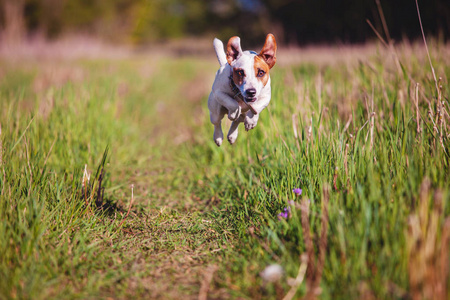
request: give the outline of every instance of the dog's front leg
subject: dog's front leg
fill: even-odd
[[[220,91],[216,93],[216,98],[221,105],[225,107],[228,111],[228,117],[231,121],[235,121],[236,120],[240,117],[241,113],[241,108],[238,103],[237,101],[227,94],[223,92]]]
[[[255,114],[251,111],[248,111],[245,116],[244,121],[245,130],[248,131],[256,127],[259,117],[260,112],[264,109],[264,107],[260,107],[256,105],[255,105],[252,107],[256,110],[257,114]]]
[[[244,115],[241,115],[237,120],[233,121],[230,128],[228,133],[227,138],[230,144],[234,144],[235,140],[236,141],[238,134],[238,127],[241,122],[243,122],[244,118]]]
[[[270,92],[269,90],[268,96],[263,96],[254,104],[253,105],[253,109],[258,113],[256,114],[252,113],[252,111],[247,112],[243,121],[244,122],[245,130],[248,131],[256,127],[259,117],[260,113],[267,107],[270,101]]]

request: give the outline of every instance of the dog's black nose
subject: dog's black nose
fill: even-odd
[[[253,98],[256,94],[256,90],[255,88],[251,88],[246,90],[246,95],[247,93],[248,97]]]

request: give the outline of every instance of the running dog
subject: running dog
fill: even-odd
[[[271,89],[269,72],[276,62],[276,53],[277,47],[275,38],[272,34],[268,34],[266,38],[264,46],[259,54],[253,51],[242,51],[240,43],[240,38],[236,36],[229,39],[225,54],[223,44],[219,39],[215,38],[213,44],[220,66],[217,72],[208,101],[211,122],[214,126],[214,140],[217,146],[221,146],[223,139],[223,134],[221,126],[221,122],[225,114],[227,114],[232,123],[227,136],[228,141],[232,144],[236,141],[238,134],[238,127],[241,122],[244,123],[246,131],[253,129],[257,124],[259,115],[263,109],[267,107],[271,99]]]

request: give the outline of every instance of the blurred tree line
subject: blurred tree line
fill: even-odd
[[[216,36],[226,39],[233,35],[240,35],[250,43],[260,43],[267,32],[274,32],[280,42],[292,44],[323,43],[336,42],[349,43],[364,42],[376,36],[365,20],[370,19],[379,32],[383,32],[376,0],[209,0],[28,0],[0,0],[0,25],[3,39],[11,41],[18,40],[35,35],[39,35],[52,39],[68,34],[88,34],[111,41],[141,44],[186,36]],[[381,0],[381,4],[391,36],[395,39],[420,37],[420,29],[414,0]],[[422,0],[419,4],[426,34],[437,36],[447,41],[450,31],[450,5],[448,0]]]

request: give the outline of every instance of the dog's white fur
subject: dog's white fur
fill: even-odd
[[[219,39],[214,39],[214,47],[220,66],[217,72],[208,101],[208,107],[210,111],[210,119],[212,124],[214,124],[214,141],[219,147],[222,143],[223,139],[223,134],[221,126],[221,121],[226,113],[232,122],[227,137],[231,145],[236,141],[238,134],[238,125],[243,121],[246,131],[253,129],[257,124],[260,112],[267,107],[271,99],[271,90],[269,70],[276,63],[276,43],[273,34],[268,34],[263,48],[259,54],[252,51],[242,51],[239,37],[231,37],[227,46],[227,53],[224,52],[223,44]],[[255,114],[247,108],[241,108],[230,86],[229,75],[232,75],[234,83],[247,101],[254,109],[257,113]],[[241,72],[245,76],[238,76],[232,72]],[[260,75],[264,73],[269,78],[264,78]],[[240,79],[236,82],[235,78]]]

